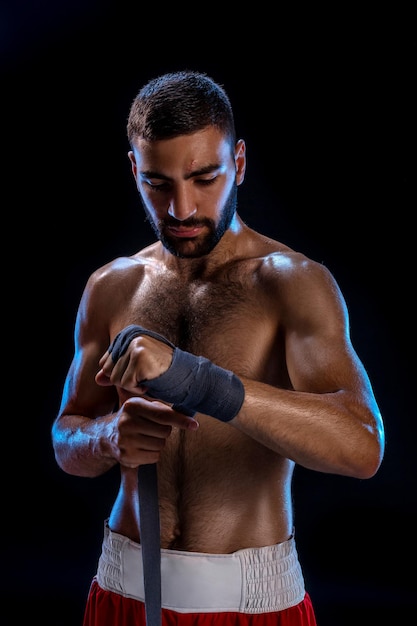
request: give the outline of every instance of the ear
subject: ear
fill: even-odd
[[[235,156],[236,174],[236,179],[237,185],[242,184],[244,180],[246,168],[246,147],[245,143],[243,139],[239,139],[236,143],[234,152]]]
[[[137,166],[135,156],[133,151],[129,151],[128,153],[128,157],[131,163],[131,167],[134,178],[137,180]]]

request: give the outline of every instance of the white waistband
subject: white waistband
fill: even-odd
[[[210,554],[161,549],[162,607],[179,612],[221,612],[226,611],[250,613],[260,613],[284,610],[301,602],[305,594],[304,581],[296,549],[294,536],[287,541],[276,545],[259,548],[242,549],[231,554]],[[110,530],[106,525],[97,574],[99,587],[144,602],[143,571],[141,545]]]

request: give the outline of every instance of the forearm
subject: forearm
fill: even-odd
[[[144,381],[151,396],[173,404],[180,411],[200,412],[224,422],[228,422],[265,446],[309,469],[361,478],[373,477],[381,462],[383,450],[382,421],[369,383],[358,367],[353,369],[346,359],[349,374],[344,377],[349,381],[345,389],[326,392],[325,388],[336,387],[336,382],[321,383],[320,393],[316,382],[314,393],[286,390],[238,376],[231,371],[218,366],[206,358],[183,351],[173,346],[164,337],[133,324],[120,332],[101,364],[116,385],[122,373],[124,384],[130,384],[133,390],[138,382]],[[150,362],[145,353],[152,355],[164,344],[168,344],[173,351],[169,353],[168,366],[161,372],[144,368]],[[305,388],[312,388],[311,383],[306,375],[298,377]],[[115,374],[113,368],[120,358],[126,360]],[[150,335],[152,339],[144,339],[143,335]]]
[[[353,394],[345,391],[319,394],[279,389],[257,382],[242,378],[245,388],[245,400],[238,415],[231,421],[232,425],[267,447],[305,467],[312,470],[361,478],[368,478],[374,475],[381,463],[383,451],[383,437],[378,410],[371,397],[368,406],[358,403]]]
[[[109,441],[109,424],[110,416],[94,419],[73,415],[65,415],[58,418],[52,427],[52,442],[56,460],[61,469],[70,474],[85,477],[95,477],[103,474],[116,464],[116,460],[112,457]]]

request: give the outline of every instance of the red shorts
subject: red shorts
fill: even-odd
[[[253,614],[234,612],[208,613],[181,613],[162,608],[162,626],[317,626],[312,604],[307,592],[304,598],[298,605],[276,612]],[[87,602],[83,626],[146,626],[144,602],[130,598],[126,598],[113,592],[101,589],[96,580],[93,580]]]
[[[305,590],[303,577],[293,535],[289,540],[272,546],[243,549],[230,554],[214,554],[161,550],[162,616],[163,626],[183,625],[249,626],[317,626],[310,598]],[[129,626],[146,625],[145,612],[141,545],[111,530],[105,525],[103,544],[96,575],[92,583],[86,605],[83,626]]]

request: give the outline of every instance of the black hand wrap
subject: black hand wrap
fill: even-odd
[[[244,387],[239,378],[232,372],[216,365],[204,357],[191,354],[176,347],[163,336],[137,325],[129,325],[115,337],[108,350],[114,363],[123,355],[132,339],[140,335],[147,335],[163,342],[173,348],[173,358],[170,366],[166,372],[155,379],[143,381],[152,397],[172,403],[175,409],[191,416],[197,411],[225,422],[229,421],[235,417],[241,408],[244,398]]]
[[[158,340],[175,349],[175,346],[171,342],[161,335],[153,331],[144,328],[138,325],[133,325],[133,324],[126,327],[118,333],[108,348],[108,352],[112,357],[113,363],[116,363],[120,357],[124,354],[133,338],[142,335],[148,335]]]

